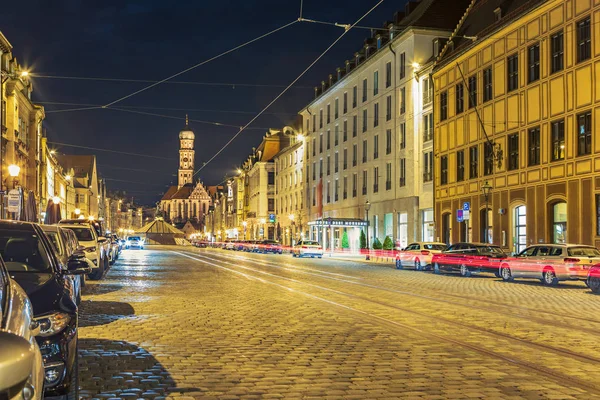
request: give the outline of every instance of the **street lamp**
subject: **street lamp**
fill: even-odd
[[[242,223],[244,230],[244,240],[246,240],[247,225],[248,225],[247,221],[243,221]]]
[[[266,220],[265,218],[261,218],[260,222],[262,226],[262,239],[264,239],[265,235],[265,228]]]
[[[9,174],[13,179],[13,189],[16,188],[18,181],[17,177],[18,177],[20,171],[20,167],[18,165],[12,164],[8,166],[8,170]]]
[[[366,260],[370,260],[369,240],[369,235],[368,237],[369,231],[368,229],[369,225],[369,213],[368,215],[371,206],[370,202],[367,200],[364,206],[366,214],[367,227],[366,228],[366,243],[367,251]]]
[[[288,217],[290,219],[292,228],[291,231],[290,242],[290,246],[293,246],[294,244],[295,226],[295,216],[292,212]]]
[[[484,195],[485,199],[486,206],[485,207],[485,229],[484,233],[485,243],[489,243],[489,236],[488,232],[489,226],[489,215],[488,208],[489,196],[493,188],[487,181],[482,185],[481,189]]]

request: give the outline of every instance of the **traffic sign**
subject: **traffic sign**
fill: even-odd
[[[470,211],[470,202],[464,202],[463,205],[463,211]]]
[[[276,222],[276,218],[275,214],[269,214],[269,223],[274,223]]]
[[[17,213],[20,212],[21,199],[21,195],[19,190],[17,189],[13,189],[9,191],[8,198],[8,212],[13,212]]]
[[[463,217],[463,210],[459,209],[457,211],[457,221],[459,222],[463,222],[464,218]]]
[[[465,221],[470,220],[470,211],[463,210],[463,220]]]

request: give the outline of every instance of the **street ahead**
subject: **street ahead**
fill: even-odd
[[[84,398],[154,398],[158,397],[243,399],[260,398],[425,398],[429,399],[498,398],[600,398],[600,300],[581,283],[567,283],[551,289],[536,282],[506,283],[494,277],[465,278],[394,269],[365,263],[328,259],[296,259],[288,255],[261,255],[214,249],[168,247],[125,251],[103,282],[89,282],[82,302],[80,320],[80,381]]]

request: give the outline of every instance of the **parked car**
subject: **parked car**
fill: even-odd
[[[594,293],[600,293],[600,264],[598,264],[589,269],[587,280],[586,282],[588,286],[592,291]]]
[[[300,240],[295,246],[292,251],[292,257],[309,257],[313,258],[315,257],[322,258],[323,254],[323,250],[321,245],[317,241],[305,240]]]
[[[248,240],[243,243],[243,251],[248,252],[252,252],[255,250],[256,246],[256,241],[254,240]]]
[[[141,237],[137,236],[128,236],[126,242],[126,249],[134,248],[143,249],[144,247],[144,241]]]
[[[35,321],[31,303],[24,290],[10,277],[4,262],[0,259],[0,311],[0,371],[0,399],[14,400],[27,398],[37,400],[42,398],[44,381],[44,366],[41,353],[35,336],[40,332],[39,323]]]
[[[273,240],[264,240],[258,243],[258,252],[266,253],[281,254],[283,253],[283,249],[281,244],[277,241]]]
[[[459,271],[461,276],[468,277],[474,272],[492,272],[498,277],[501,263],[507,256],[499,246],[483,243],[457,243],[450,246],[445,250],[437,254],[433,254],[432,260],[434,272],[438,274],[442,271]]]
[[[204,241],[199,241],[195,243],[196,247],[203,248],[207,248],[208,246],[208,242]]]
[[[406,248],[397,252],[396,257],[396,268],[401,269],[409,266],[417,270],[423,270],[430,269],[432,264],[431,263],[433,255],[441,252],[447,248],[447,245],[443,243],[431,242],[417,242],[409,244]]]
[[[244,250],[244,246],[246,242],[245,240],[240,240],[242,241],[236,241],[233,249],[237,251],[242,251]]]
[[[506,259],[501,266],[501,276],[503,280],[508,281],[521,278],[537,279],[547,285],[556,285],[559,281],[576,280],[587,280],[590,268],[594,265],[600,263],[600,251],[594,247],[588,245],[568,244],[537,244],[528,247],[516,256]]]
[[[234,250],[236,243],[234,241],[230,240],[229,240],[225,242],[225,244],[224,249],[229,250]]]
[[[88,263],[75,256],[69,258],[65,269],[56,256],[51,244],[39,225],[32,223],[8,221],[0,221],[0,252],[9,273],[24,290],[30,298],[35,318],[41,330],[36,338],[43,358],[45,373],[44,391],[46,396],[66,396],[74,399],[78,398],[78,369],[77,356],[78,326],[77,305],[73,302],[66,277],[70,275],[88,274],[91,268]]]
[[[75,234],[80,245],[83,246],[83,250],[87,258],[94,263],[94,268],[89,276],[90,279],[99,280],[103,278],[110,268],[109,256],[110,244],[107,238],[98,235],[98,231],[95,226],[84,220],[61,220],[58,225],[64,228],[72,230]]]

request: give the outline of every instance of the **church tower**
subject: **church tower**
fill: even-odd
[[[180,164],[178,172],[178,188],[180,188],[186,184],[193,183],[194,165],[194,157],[195,153],[194,146],[194,141],[195,137],[194,133],[189,126],[188,116],[186,114],[186,125],[183,130],[179,132],[180,148],[179,152],[180,154]]]

